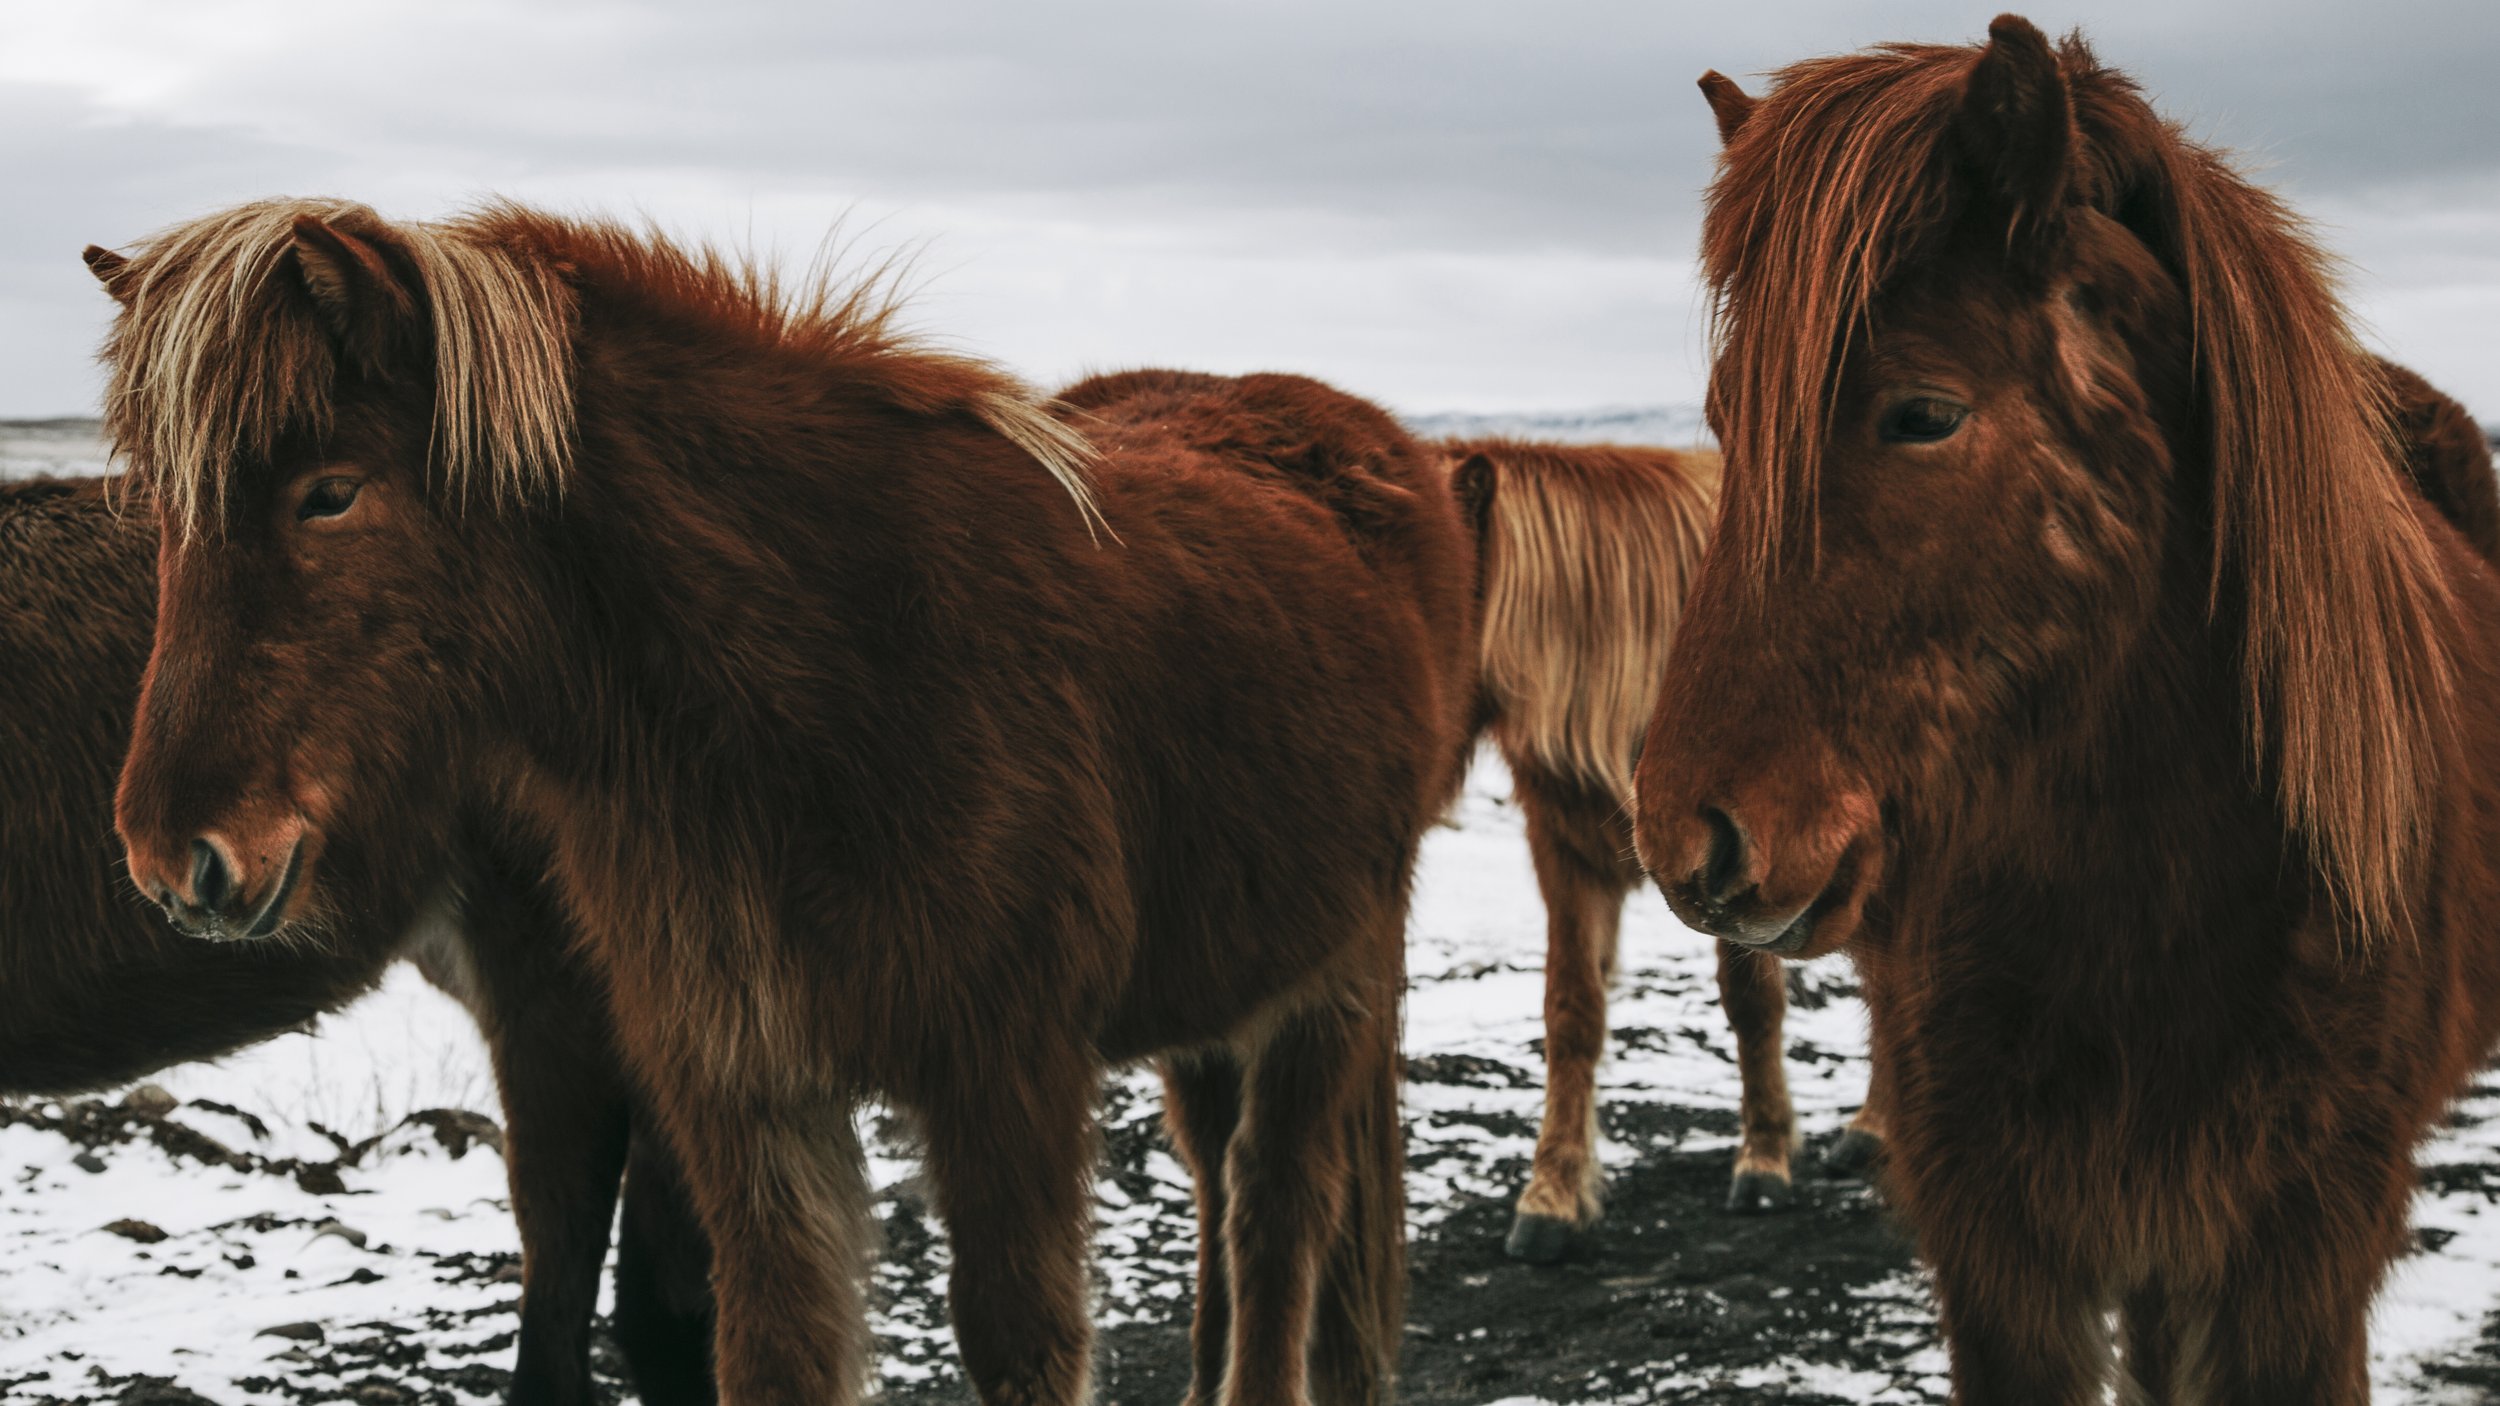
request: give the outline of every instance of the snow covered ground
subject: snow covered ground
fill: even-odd
[[[433,1111],[494,1109],[481,1047],[460,1010],[404,970],[372,998],[320,1025],[218,1063],[176,1067],[154,1081],[182,1105],[160,1118],[111,1107],[19,1106],[0,1146],[0,1401],[115,1401],[144,1378],[168,1379],[213,1401],[491,1397],[513,1340],[516,1252],[496,1151]],[[1507,1201],[1533,1139],[1541,915],[1505,776],[1487,757],[1455,820],[1430,840],[1415,922],[1409,1056],[1427,1069],[1470,1071],[1464,1082],[1418,1079],[1408,1094],[1414,1163],[1409,1193],[1418,1239],[1431,1240],[1456,1212]],[[1643,894],[1626,920],[1625,973],[1604,1089],[1610,1104],[1676,1110],[1663,1132],[1603,1149],[1619,1181],[1646,1159],[1724,1149],[1738,1093],[1706,944]],[[2386,1401],[2477,1401],[2471,1390],[2425,1391],[2422,1365],[2472,1352],[2500,1298],[2500,1088],[2484,1088],[2424,1157],[2435,1173],[2419,1212],[2425,1249],[2401,1266],[2377,1320],[2378,1378]],[[1167,1323],[1185,1303],[1191,1239],[1184,1175],[1154,1144],[1152,1080],[1130,1074],[1111,1089],[1099,1224],[1103,1324]],[[1901,1271],[1857,1288],[1896,1350],[1880,1369],[1801,1355],[1723,1380],[1710,1361],[1626,1363],[1624,1399],[1671,1400],[1714,1384],[1823,1400],[1941,1401],[1943,1364],[1916,1275]],[[898,1390],[954,1377],[938,1290],[945,1258],[905,1179],[912,1164],[869,1114],[879,1181],[911,1247],[881,1268],[886,1375]],[[1791,1014],[1792,1082],[1810,1136],[1832,1130],[1864,1094],[1863,1013],[1825,971],[1821,1006]],[[203,1134],[234,1158],[203,1161],[201,1144],[168,1128]],[[340,1150],[380,1139],[346,1164]]]
[[[0,1104],[0,1403],[354,1401],[366,1406],[463,1405],[497,1398],[515,1334],[517,1248],[489,1118],[496,1109],[480,1043],[457,1008],[405,970],[352,1010],[224,1061],[170,1069],[130,1099]],[[1505,1264],[1497,1241],[1532,1143],[1539,1098],[1541,911],[1506,776],[1489,756],[1425,856],[1412,938],[1408,1101],[1417,1282],[1407,1358],[1409,1400],[1942,1402],[1944,1365],[1923,1283],[1862,1188],[1814,1182],[1790,1216],[1735,1220],[1715,1207],[1739,1091],[1706,941],[1678,925],[1653,893],[1632,901],[1604,1091],[1614,1203],[1592,1261],[1540,1270]],[[2500,1083],[2485,1083],[2426,1151],[2418,1252],[2400,1264],[2376,1318],[2375,1373],[2382,1402],[2500,1401]],[[1169,1400],[1194,1243],[1185,1178],[1158,1139],[1154,1080],[1132,1071],[1107,1089],[1097,1238],[1106,1401]],[[913,1191],[909,1151],[872,1109],[866,1112],[888,1248],[879,1272],[881,1357],[890,1400],[961,1399],[943,1312],[944,1240]],[[1809,1140],[1829,1135],[1864,1095],[1864,1018],[1839,964],[1804,971],[1789,1026],[1791,1084]],[[0,474],[94,465],[86,433],[0,426]]]

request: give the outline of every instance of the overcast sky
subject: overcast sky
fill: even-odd
[[[575,210],[646,215],[676,232],[805,260],[838,217],[864,250],[920,247],[919,325],[1051,384],[1091,368],[1145,364],[1310,371],[1409,411],[1530,409],[1694,401],[1704,375],[1691,255],[1715,138],[1692,80],[1707,66],[1742,75],[1884,39],[1967,40],[1985,33],[1986,3],[1684,3],[1004,0],[728,1],[666,5],[360,0],[356,4],[0,0],[0,416],[92,413],[99,383],[91,358],[109,309],[76,253],[264,194],[339,194],[405,217],[445,213],[489,192]],[[2354,264],[2352,297],[2381,344],[2497,420],[2500,402],[2500,3],[2365,4],[2264,0],[2112,0],[2030,15],[2052,31],[2080,24],[2170,112],[2261,162]]]

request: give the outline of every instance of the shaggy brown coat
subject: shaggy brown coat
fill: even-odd
[[[1396,1048],[1408,882],[1417,844],[1455,791],[1474,691],[1470,544],[1435,461],[1378,409],[1302,379],[1135,373],[1074,387],[1061,423],[988,368],[912,346],[860,300],[774,298],[759,280],[656,240],[503,207],[447,226],[397,226],[348,207],[204,219],[103,268],[126,307],[113,344],[115,436],[168,486],[159,631],[118,811],[136,879],[203,930],[261,931],[314,904],[329,834],[346,823],[426,852],[462,806],[488,807],[544,845],[582,952],[606,980],[620,1038],[680,1156],[715,1250],[720,1387],[727,1402],[856,1400],[868,1375],[862,1280],[871,1227],[852,1112],[873,1095],[918,1114],[937,1205],[953,1230],[952,1306],[963,1363],[988,1401],[1078,1402],[1091,1364],[1085,1268],[1094,1100],[1107,1063],[1161,1054],[1203,1213],[1197,1397],[1246,1403],[1383,1398],[1398,1347],[1403,1245]],[[162,421],[245,422],[167,388],[203,341],[212,398],[272,390],[287,419],[205,468]],[[516,463],[450,428],[508,421],[563,410],[565,453]],[[510,276],[430,279],[448,242]],[[327,354],[329,381],[293,376]]]
[[[1704,229],[1722,336],[1710,394],[1729,460],[1721,537],[1690,602],[1640,772],[1638,833],[1646,858],[1687,920],[1774,951],[1854,950],[1866,981],[1878,1063],[1894,1089],[1890,1191],[1934,1271],[1961,1402],[2092,1403],[2123,1370],[2125,1400],[2324,1404],[2366,1400],[2368,1308],[2406,1233],[2414,1147],[2500,1030],[2500,723],[2480,701],[2500,693],[2500,581],[2483,553],[2494,519],[2489,479],[2399,460],[2387,376],[2356,346],[2315,247],[2284,208],[2158,117],[2128,80],[2008,16],[1981,48],[1902,46],[1793,66],[1758,104],[1719,78],[1707,82],[1727,143]]]

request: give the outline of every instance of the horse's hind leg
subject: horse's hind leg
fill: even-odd
[[[960,1356],[975,1391],[987,1406],[1078,1406],[1089,1394],[1091,1339],[1086,1272],[1094,1166],[1092,1112],[1101,1074],[1089,1056],[1071,1052],[1031,1051],[1028,1046],[983,1061],[979,1079],[947,1084],[916,1102],[926,1141],[928,1171],[953,1249],[950,1302]]]
[[[598,1399],[589,1364],[591,1327],[626,1148],[629,1100],[607,1030],[604,1001],[594,982],[566,958],[560,922],[532,883],[489,869],[475,876],[455,960],[465,959],[505,1109],[505,1154],[515,1218],[523,1242],[523,1290],[519,1349],[508,1396],[511,1406],[587,1406]]]
[[[710,1280],[710,1251],[673,1159],[654,1128],[637,1127],[629,1153],[615,1267],[615,1337],[643,1406],[710,1406],[715,1398],[710,1348],[714,1329]]]
[[[1243,1096],[1243,1070],[1229,1052],[1209,1051],[1173,1057],[1164,1062],[1163,1073],[1167,1093],[1166,1124],[1174,1145],[1193,1175],[1199,1224],[1196,1293],[1192,1327],[1192,1379],[1187,1401],[1193,1406],[1213,1406],[1219,1398],[1228,1357],[1232,1315],[1225,1235],[1229,1198],[1225,1179],[1227,1152],[1239,1122]]]
[[[1778,959],[1721,942],[1718,946],[1718,978],[1724,1011],[1737,1039],[1742,1095],[1741,1140],[1734,1167],[1728,1205],[1731,1211],[1754,1212],[1784,1208],[1794,1199],[1790,1163],[1797,1141],[1795,1118],[1785,1076],[1783,1029],[1786,1001],[1784,964]]]
[[[2186,1331],[2174,1298],[2157,1284],[2146,1284],[2124,1295],[2120,1309],[2120,1373],[2116,1406],[2193,1406],[2195,1398],[2186,1389],[2194,1346],[2201,1333]]]
[[[1323,1272],[1310,1358],[1312,1397],[1323,1406],[1380,1406],[1390,1398],[1403,1339],[1405,1274],[1404,1130],[1401,1105],[1402,1069],[1398,1021],[1392,1011],[1371,1013],[1360,1030],[1357,1058],[1345,1074],[1351,1085],[1346,1122],[1347,1191],[1333,1247]],[[1400,964],[1391,988],[1403,985],[1403,924],[1392,951]]]
[[[1638,879],[1629,832],[1618,800],[1513,759],[1515,793],[1526,815],[1528,837],[1549,919],[1544,1001],[1547,1076],[1544,1112],[1528,1184],[1520,1196],[1506,1248],[1512,1256],[1535,1263],[1558,1260],[1602,1213],[1602,1171],[1597,1159],[1596,1071],[1606,1043],[1608,993],[1614,971],[1623,897]]]
[[[1399,1341],[1395,1305],[1402,1287],[1402,1226],[1372,1203],[1397,1194],[1395,1168],[1379,1168],[1376,1153],[1357,1145],[1369,1119],[1395,1115],[1375,1107],[1381,1087],[1395,1089],[1394,1045],[1398,992],[1391,982],[1375,991],[1323,1000],[1285,1017],[1250,1058],[1242,1120],[1227,1157],[1228,1215],[1224,1226],[1231,1279],[1231,1346],[1223,1393],[1225,1406],[1279,1406],[1315,1398],[1339,1404],[1384,1400]],[[1350,1233],[1368,1241],[1351,1265],[1337,1241]],[[1314,1336],[1315,1315],[1323,1311],[1343,1320]]]

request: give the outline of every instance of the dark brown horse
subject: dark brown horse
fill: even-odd
[[[1442,441],[1455,488],[1479,532],[1483,603],[1479,656],[1484,724],[1513,778],[1549,919],[1545,973],[1546,1099],[1530,1180],[1521,1195],[1507,1247],[1513,1256],[1544,1263],[1564,1254],[1603,1212],[1595,1075],[1607,1038],[1607,1010],[1623,901],[1642,876],[1634,856],[1628,806],[1633,760],[1654,708],[1677,618],[1703,555],[1716,505],[1719,463],[1715,452],[1495,439]],[[1742,1133],[1728,1201],[1734,1211],[1766,1210],[1788,1203],[1797,1130],[1786,1084],[1782,1033],[1786,994],[1778,960],[1721,942],[1718,953],[1721,1002],[1736,1037],[1742,1088]],[[1880,1111],[1870,1102],[1836,1150],[1835,1167],[1859,1163],[1879,1138]]]
[[[515,1403],[590,1403],[589,1331],[627,1137],[626,1098],[592,993],[545,932],[557,921],[530,877],[474,848],[456,864],[417,872],[370,864],[345,840],[337,853],[327,922],[284,944],[207,944],[179,936],[130,890],[112,828],[111,801],[153,632],[157,539],[153,516],[114,511],[102,480],[0,483],[0,738],[0,995],[0,1094],[57,1096],[120,1084],[180,1061],[218,1056],[296,1027],[367,992],[391,960],[405,954],[470,1004],[488,1036],[506,1101],[506,1154],[525,1253],[521,1343],[510,1398]],[[702,1278],[700,1246],[684,1250],[683,1211],[664,1157],[634,1177],[616,1305],[627,1358],[650,1401],[699,1402],[709,1397],[701,1303],[679,1307]]]
[[[1729,463],[1719,542],[1694,590],[1639,773],[1637,828],[1644,856],[1687,921],[1776,952],[1854,948],[1871,1005],[1877,1061],[1891,1085],[1890,1192],[1934,1271],[1960,1401],[2101,1401],[2114,1366],[2105,1315],[2119,1315],[2127,1399],[2288,1403],[2366,1400],[2368,1308],[2407,1231],[2413,1148],[2492,1042],[2500,988],[2500,765],[2500,584],[2488,562],[2491,485],[2435,472],[2409,487],[2385,378],[2356,345],[2314,245],[2282,206],[2157,116],[2129,81],[2009,16],[1981,48],[1896,47],[1790,67],[1762,101],[1707,78],[1726,144],[1704,231],[1721,335],[1710,395]]]
[[[1470,544],[1438,462],[1377,409],[1302,379],[1140,373],[1085,382],[1066,397],[1101,453],[991,368],[913,347],[865,297],[786,299],[764,279],[620,230],[501,207],[451,223],[390,223],[349,204],[277,203],[227,211],[98,261],[124,308],[112,345],[111,429],[157,492],[164,535],[158,632],[118,811],[137,882],[202,931],[281,932],[320,905],[329,836],[343,825],[427,853],[464,806],[490,810],[538,840],[714,1244],[721,1396],[729,1402],[856,1400],[869,1369],[861,1291],[871,1222],[852,1110],[873,1094],[917,1113],[937,1205],[953,1231],[952,1310],[964,1366],[987,1401],[1078,1402],[1091,1364],[1085,1267],[1096,1093],[1106,1063],[1162,1055],[1176,1140],[1200,1178],[1197,1400],[1381,1399],[1399,1346],[1403,1248],[1397,1065],[1407,887],[1418,842],[1457,788],[1473,694]]]

